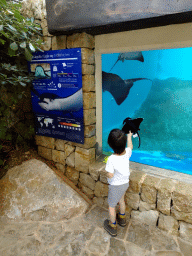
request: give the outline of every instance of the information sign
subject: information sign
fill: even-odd
[[[57,138],[65,140],[83,144],[84,142],[83,109],[82,78],[81,53],[81,48],[74,48],[76,49],[54,50],[34,53],[31,62],[29,62],[29,71],[33,74],[34,78],[32,84],[33,86],[31,91],[33,111],[35,115],[35,120],[36,134],[39,135]]]

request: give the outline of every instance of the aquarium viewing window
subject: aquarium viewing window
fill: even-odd
[[[142,118],[144,119],[140,126],[140,133],[141,145],[138,149],[138,138],[133,138],[134,149],[130,160],[136,162],[162,168],[190,174],[192,174],[192,90],[192,74],[191,70],[192,62],[192,48],[185,48],[154,50],[125,52],[102,54],[102,149],[104,154],[111,155],[111,150],[107,143],[107,138],[111,129],[116,128],[122,128],[123,121],[126,117],[135,118]]]

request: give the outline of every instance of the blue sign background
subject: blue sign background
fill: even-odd
[[[83,144],[84,142],[83,108],[82,79],[81,52],[81,48],[74,48],[76,49],[55,50],[51,51],[37,52],[33,54],[33,58],[31,62],[29,62],[29,71],[34,75],[33,86],[31,91],[33,111],[35,115],[36,129],[36,134],[46,136],[57,138]]]

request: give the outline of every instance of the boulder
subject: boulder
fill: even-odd
[[[11,168],[7,173],[0,181],[0,202],[1,206],[0,211],[0,217],[22,221],[58,221],[71,218],[84,213],[88,208],[88,203],[75,191],[71,187],[64,183],[64,181],[55,174],[55,172],[44,163],[36,159],[32,159],[23,163],[19,166]]]

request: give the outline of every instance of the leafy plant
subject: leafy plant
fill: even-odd
[[[0,139],[1,143],[0,150],[0,165],[4,164],[4,159],[2,159],[2,153],[3,149],[2,145],[4,141],[10,140],[14,146],[16,144],[18,139],[24,144],[32,139],[34,134],[33,121],[29,121],[26,117],[25,112],[23,108],[29,100],[30,94],[31,77],[29,76],[28,71],[27,61],[30,61],[32,57],[32,53],[40,49],[40,45],[42,44],[41,33],[41,27],[35,23],[33,18],[25,18],[21,13],[21,9],[22,5],[20,0],[16,1],[0,0]]]

